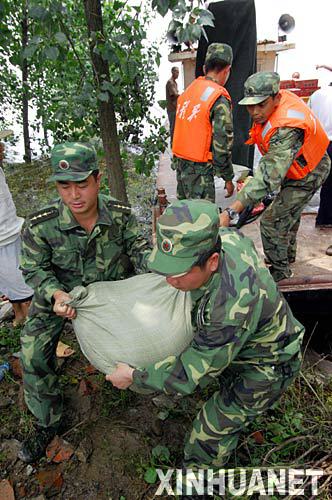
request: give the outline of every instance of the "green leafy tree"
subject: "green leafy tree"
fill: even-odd
[[[205,9],[205,2],[201,0],[152,0],[152,6],[163,18],[170,10],[172,13],[172,19],[168,27],[168,33],[173,41],[179,43],[179,44],[184,43],[189,46],[194,42],[200,39],[203,34],[207,40],[207,36],[203,26],[214,26],[214,15],[209,10]]]
[[[102,137],[110,186],[113,195],[125,201],[126,193],[119,143],[141,145],[141,153],[136,160],[136,167],[139,172],[148,173],[153,165],[156,157],[165,146],[165,131],[157,120],[149,113],[154,99],[154,85],[157,78],[156,70],[160,57],[156,46],[146,44],[146,29],[154,13],[148,8],[129,6],[126,0],[115,0],[103,3],[99,0],[84,0],[80,2],[72,0],[20,0],[18,9],[14,9],[10,0],[0,0],[1,27],[0,44],[1,51],[0,66],[2,72],[3,106],[22,106],[23,98],[27,104],[20,116],[24,123],[24,131],[28,130],[28,115],[29,103],[37,109],[37,120],[32,125],[33,129],[43,128],[43,145],[48,146],[50,132],[55,141],[88,139]],[[198,27],[202,28],[204,17],[202,8],[182,2],[167,2],[167,9],[173,10],[173,20],[187,30],[184,35],[177,24],[177,36],[184,40],[198,36]],[[158,0],[151,3],[154,9],[164,14],[166,5]],[[186,29],[186,16],[190,25]],[[25,35],[23,41],[22,32],[23,26]]]

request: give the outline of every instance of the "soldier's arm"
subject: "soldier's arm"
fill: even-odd
[[[226,181],[232,180],[234,176],[232,161],[233,133],[233,122],[231,106],[229,101],[224,96],[220,96],[211,109],[210,117],[212,124],[212,152],[214,172],[216,176],[222,177]]]
[[[143,370],[136,370],[133,375],[135,383],[141,387],[159,390],[169,393],[179,393],[185,395],[192,393],[198,384],[205,385],[212,379],[220,375],[238,354],[250,335],[249,329],[244,327],[248,313],[248,307],[241,308],[237,307],[237,315],[233,312],[240,299],[237,294],[225,304],[223,298],[219,296],[220,286],[216,286],[214,297],[210,298],[199,314],[205,320],[200,320],[196,328],[196,334],[190,346],[177,357],[171,356],[160,362],[150,366]]]
[[[140,230],[137,223],[136,217],[131,213],[127,217],[125,224],[123,235],[125,244],[125,251],[134,266],[136,273],[144,272],[148,272],[147,263],[148,256],[149,256],[151,251],[151,247],[148,241],[140,234]]]
[[[269,151],[261,158],[253,177],[237,195],[237,200],[241,202],[244,207],[252,203],[256,204],[260,202],[266,194],[279,190],[282,182],[285,178],[286,174],[303,143],[304,134],[302,129],[298,129],[283,127],[285,128],[279,128],[271,138]]]
[[[140,387],[150,389],[163,391],[168,394],[175,393],[185,395],[192,394],[199,383],[207,382],[212,378],[219,376],[222,372],[238,354],[249,335],[248,330],[241,329],[237,326],[211,325],[210,328],[206,328],[204,337],[197,335],[191,345],[178,357],[171,356],[162,361],[143,370],[135,370],[133,376],[134,383]]]
[[[51,304],[53,295],[56,291],[64,289],[52,270],[51,257],[52,250],[44,237],[43,237],[40,225],[32,226],[28,224],[24,229],[22,235],[22,249],[20,266],[26,283],[37,292],[46,300]]]

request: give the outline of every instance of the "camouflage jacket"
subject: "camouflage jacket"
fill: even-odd
[[[210,120],[212,124],[212,163],[214,171],[214,175],[221,177],[226,181],[231,180],[234,176],[232,160],[233,134],[233,122],[231,105],[228,99],[221,95],[216,101],[212,107],[210,113]],[[174,166],[176,169],[177,162],[181,165],[193,165],[198,173],[204,174],[206,167],[206,163],[200,163],[178,158],[174,158]],[[198,170],[200,166],[202,168]]]
[[[279,191],[286,176],[286,174],[298,152],[302,146],[304,138],[304,133],[302,129],[284,127],[277,130],[275,134],[271,137],[269,151],[260,159],[258,167],[255,171],[254,176],[237,195],[237,199],[245,206],[252,204],[258,204],[264,196],[275,191]]]
[[[134,383],[140,387],[161,390],[167,393],[191,394],[198,385],[205,386],[211,378],[217,377],[228,367],[235,374],[250,371],[253,365],[263,370],[264,365],[273,366],[288,362],[299,354],[304,328],[293,316],[286,301],[280,294],[269,272],[261,262],[257,254],[252,241],[233,229],[223,228],[220,232],[222,243],[222,250],[219,270],[215,273],[204,287],[191,292],[193,302],[192,323],[195,330],[195,336],[190,346],[178,357],[171,356],[160,362],[143,370],[134,370]]]
[[[98,195],[98,219],[92,232],[88,234],[78,223],[69,209],[60,200],[45,209],[30,216],[23,231],[22,240],[22,248],[21,267],[26,282],[49,303],[55,291],[59,289],[68,292],[75,286],[88,284],[99,281],[124,279],[133,274],[133,270],[140,271],[146,271],[146,259],[150,253],[149,244],[140,234],[135,217],[131,213],[130,207],[103,195]]]

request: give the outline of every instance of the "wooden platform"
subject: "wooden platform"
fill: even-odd
[[[305,290],[332,290],[332,256],[328,256],[325,252],[327,247],[332,244],[332,229],[320,229],[315,227],[315,223],[316,213],[302,214],[300,226],[297,239],[298,243],[297,258],[296,262],[291,265],[294,274],[291,278],[279,282],[279,289],[284,292],[289,292]],[[262,246],[258,220],[241,228],[242,232],[254,241],[257,251],[263,256]]]

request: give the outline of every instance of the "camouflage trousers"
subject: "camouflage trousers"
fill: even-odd
[[[192,162],[187,162],[186,160],[176,159],[177,189],[177,199],[206,199],[214,203],[215,201],[215,191],[213,167],[212,164],[196,164]]]
[[[271,264],[270,272],[276,281],[292,276],[289,264],[295,261],[296,257],[296,238],[300,223],[301,214],[305,206],[321,186],[329,174],[331,161],[326,153],[316,168],[303,179],[297,180],[285,179],[282,184],[281,190],[271,205],[267,208],[262,217],[260,224],[261,236],[265,255],[267,259]]]
[[[212,397],[204,404],[193,423],[193,428],[184,448],[184,467],[193,469],[202,468],[218,469],[223,467],[236,447],[241,433],[255,418],[263,413],[276,402],[298,374],[301,366],[301,356],[299,352],[292,361],[279,366],[253,366],[238,373],[229,367],[220,379],[220,390],[214,393]]]
[[[61,418],[63,405],[62,396],[57,373],[57,368],[56,347],[65,322],[65,320],[53,313],[50,306],[48,311],[46,307],[42,307],[34,298],[27,321],[22,331],[21,339],[22,353],[21,358],[23,370],[23,383],[25,400],[29,409],[36,418],[38,425],[42,427],[55,426],[59,425]]]

